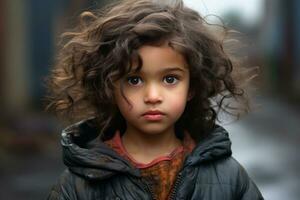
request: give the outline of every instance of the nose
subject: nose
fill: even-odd
[[[144,100],[145,103],[150,104],[154,104],[161,103],[163,99],[161,94],[162,92],[160,88],[158,88],[160,87],[154,84],[150,84],[152,85],[148,85],[145,89]]]

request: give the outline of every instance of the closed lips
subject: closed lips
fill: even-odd
[[[159,111],[149,111],[143,114],[144,115],[163,115],[165,114]]]

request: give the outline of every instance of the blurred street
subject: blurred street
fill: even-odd
[[[297,200],[300,195],[299,187],[300,183],[299,175],[300,161],[299,151],[300,139],[298,126],[300,117],[300,112],[296,112],[296,108],[291,107],[287,104],[275,99],[258,99],[257,104],[261,106],[255,112],[232,124],[224,126],[230,133],[233,144],[233,155],[247,170],[249,174],[258,186],[267,200]],[[8,199],[13,200],[22,199],[26,200],[39,199],[45,199],[51,187],[55,182],[64,168],[61,159],[60,143],[56,139],[47,145],[49,146],[38,153],[31,155],[10,157],[10,164],[2,165],[0,184],[1,190],[0,199]]]
[[[299,153],[300,137],[299,127],[300,119],[300,115],[299,108],[294,108],[276,99],[260,99],[256,102],[262,106],[255,112],[236,123],[225,127],[231,134],[231,138],[233,145],[233,156],[247,169],[248,173],[254,180],[267,200],[298,200],[300,195],[299,186],[300,188],[300,174],[299,170],[300,166],[300,157]]]

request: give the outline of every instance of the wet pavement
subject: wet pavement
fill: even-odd
[[[237,122],[224,126],[230,133],[230,137],[232,141],[233,155],[245,168],[250,176],[255,182],[267,200],[295,200],[299,199],[300,193],[300,175],[299,171],[300,167],[300,158],[299,154],[300,136],[299,126],[300,120],[300,111],[279,100],[266,98],[256,100],[261,106],[255,111]],[[52,184],[53,185],[64,168],[61,159],[61,153],[58,139],[49,149],[42,152],[25,156],[25,155],[14,156],[9,158],[11,164],[1,163],[1,174],[0,184],[1,190],[0,195],[0,199],[4,199],[15,200],[19,199],[26,200],[45,199],[49,191]]]

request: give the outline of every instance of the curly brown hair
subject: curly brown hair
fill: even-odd
[[[108,127],[124,128],[124,119],[120,113],[114,101],[114,82],[123,77],[131,71],[133,57],[139,61],[139,70],[142,66],[142,61],[137,50],[144,45],[159,45],[164,42],[184,56],[188,64],[190,73],[190,89],[193,93],[193,97],[187,104],[184,112],[176,124],[177,128],[187,129],[196,141],[214,126],[221,110],[238,117],[235,110],[242,107],[232,107],[229,102],[243,102],[243,110],[249,111],[248,98],[243,87],[243,81],[249,80],[249,76],[242,73],[242,68],[229,54],[225,49],[230,30],[223,25],[211,26],[200,14],[184,5],[182,1],[124,0],[110,5],[100,10],[82,13],[80,25],[73,31],[64,33],[62,38],[67,38],[63,44],[60,53],[57,57],[57,63],[47,81],[48,93],[47,99],[48,103],[47,109],[53,111],[73,121],[93,117],[97,120],[96,124],[102,134]],[[217,29],[222,30],[222,36],[214,33]],[[218,27],[211,30],[210,27]]]

